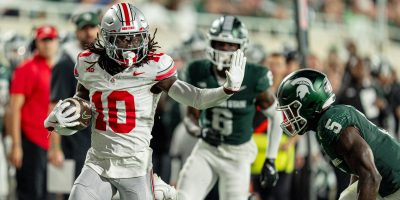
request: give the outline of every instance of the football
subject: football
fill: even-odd
[[[64,100],[64,102],[70,102],[70,104],[67,108],[72,107],[70,106],[76,107],[76,112],[70,115],[73,115],[77,112],[80,116],[77,120],[79,123],[79,125],[73,127],[69,127],[69,129],[78,130],[80,130],[84,129],[89,126],[91,120],[92,112],[89,102],[85,100],[78,98],[72,97]]]

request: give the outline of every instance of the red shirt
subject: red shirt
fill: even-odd
[[[22,107],[21,114],[21,129],[27,139],[46,150],[49,148],[49,141],[48,132],[44,127],[44,121],[47,117],[50,101],[50,91],[51,69],[45,59],[37,54],[35,54],[32,58],[28,59],[19,65],[14,71],[11,83],[11,94],[21,94],[25,96],[25,101]]]

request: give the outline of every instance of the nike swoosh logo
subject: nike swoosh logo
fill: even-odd
[[[144,74],[144,72],[135,72],[137,71],[133,72],[133,76],[138,76],[142,74]]]
[[[87,115],[85,110],[82,114],[82,119],[90,119],[91,117],[91,115]]]

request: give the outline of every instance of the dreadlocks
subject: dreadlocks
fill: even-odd
[[[100,56],[98,60],[96,61],[102,69],[103,69],[112,76],[123,71],[125,68],[114,60],[110,58],[109,57],[106,52],[106,48],[104,46],[100,41],[99,36],[97,33],[97,37],[96,41],[92,43],[87,46],[87,49],[94,53],[99,55]],[[155,36],[157,32],[157,28],[155,30],[152,37],[149,33],[148,40],[149,40],[148,45],[148,54],[152,54],[155,53],[160,46],[159,47],[158,42],[155,41]],[[143,63],[147,63],[149,59],[148,55],[139,63],[135,63],[135,67],[140,67]]]

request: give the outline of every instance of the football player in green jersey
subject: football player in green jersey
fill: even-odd
[[[266,187],[271,187],[275,185],[278,178],[274,163],[277,153],[282,132],[279,126],[283,119],[283,113],[276,111],[276,102],[274,94],[268,90],[272,83],[272,74],[265,66],[247,63],[242,86],[230,99],[214,107],[200,111],[193,108],[188,108],[188,116],[183,120],[190,133],[200,138],[190,156],[186,162],[180,174],[177,186],[179,199],[184,200],[192,200],[203,199],[211,189],[218,179],[219,196],[221,200],[246,200],[249,194],[250,174],[250,165],[254,161],[257,150],[255,143],[251,138],[253,131],[253,119],[257,104],[263,109],[263,113],[270,119],[270,143],[267,153],[267,157],[264,163],[261,178],[262,184]],[[207,51],[209,59],[195,61],[187,67],[187,82],[201,88],[215,88],[220,86],[225,80],[230,64],[234,58],[233,53],[238,49],[245,50],[248,43],[248,32],[244,25],[236,16],[223,16],[213,21],[208,34],[209,44]]]
[[[341,170],[352,175],[351,184],[346,190],[341,193],[339,200],[373,200],[377,199],[394,200],[400,199],[400,144],[384,130],[376,126],[366,119],[364,115],[353,107],[346,105],[333,105],[335,98],[331,85],[325,74],[311,69],[301,69],[290,74],[283,80],[278,89],[277,95],[278,101],[278,110],[282,111],[286,117],[281,126],[285,133],[292,135],[301,135],[307,132],[315,132],[317,139],[326,155],[330,158],[332,163]]]

